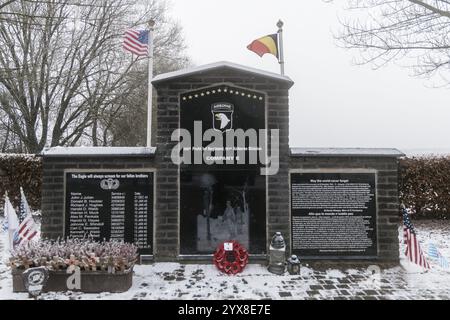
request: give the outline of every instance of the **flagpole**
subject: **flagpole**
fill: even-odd
[[[149,21],[149,36],[148,43],[149,47],[148,62],[148,94],[147,117],[147,147],[151,147],[152,139],[152,111],[153,91],[153,87],[151,82],[153,78],[153,68],[154,56],[153,58],[154,50],[154,36],[153,38],[155,21],[153,19]]]
[[[284,24],[282,20],[280,19],[277,24],[278,30],[278,38],[279,44],[278,42],[279,48],[279,57],[280,71],[281,75],[285,76],[284,62],[284,58],[283,39],[283,28]]]

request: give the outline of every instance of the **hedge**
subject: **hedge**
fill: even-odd
[[[42,168],[42,162],[40,157],[34,155],[22,154],[0,154],[0,201],[1,207],[0,211],[3,211],[4,199],[3,194],[4,196],[6,190],[10,199],[15,207],[18,207],[20,202],[20,187],[23,187],[28,202],[31,208],[34,210],[40,209],[41,201]]]
[[[416,218],[429,218],[450,219],[450,156],[445,157],[430,157],[410,158],[402,159],[400,163],[400,196],[402,201],[406,207],[411,208]]]

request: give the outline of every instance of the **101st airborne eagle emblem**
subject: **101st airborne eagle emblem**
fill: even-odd
[[[233,129],[233,121],[234,105],[230,103],[224,102],[215,103],[211,106],[211,110],[213,118],[213,128],[218,131],[225,132]]]

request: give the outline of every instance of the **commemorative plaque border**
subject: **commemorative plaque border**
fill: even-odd
[[[65,168],[63,171],[63,209],[62,234],[64,239],[66,236],[66,217],[67,213],[66,208],[66,181],[67,173],[95,173],[106,172],[129,173],[153,173],[153,196],[152,203],[153,201],[152,212],[152,245],[150,249],[153,254],[146,254],[140,255],[140,262],[147,261],[153,261],[155,252],[156,230],[156,216],[155,211],[157,207],[156,201],[157,201],[156,193],[157,189],[156,187],[157,177],[157,168],[135,168],[123,169],[101,168],[95,169]]]
[[[305,173],[337,173],[374,174],[375,178],[375,210],[376,232],[376,250],[377,254],[374,256],[346,255],[348,256],[335,256],[331,255],[327,256],[301,256],[300,258],[304,260],[314,260],[323,261],[327,260],[334,261],[340,260],[351,261],[367,261],[379,259],[380,248],[379,237],[380,228],[378,226],[379,212],[378,169],[358,168],[316,168],[314,169],[290,169],[288,173],[289,193],[289,225],[291,237],[290,238],[290,245],[289,247],[290,255],[292,255],[293,247],[292,217],[292,179],[291,181],[292,174]]]

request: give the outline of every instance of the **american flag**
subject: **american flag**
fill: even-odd
[[[25,218],[19,226],[19,228],[15,231],[14,236],[14,245],[16,245],[21,244],[21,243],[30,241],[36,237],[38,233],[37,227],[31,214]]]
[[[139,56],[147,56],[149,49],[149,30],[140,30],[128,29],[124,35],[123,48],[128,51]]]
[[[436,246],[432,243],[430,243],[429,246],[428,255],[432,258],[437,259],[438,263],[442,269],[449,269],[450,267],[449,261],[442,255]]]
[[[411,222],[407,209],[403,209],[404,234],[404,242],[406,245],[405,255],[411,262],[416,264],[426,269],[430,269],[430,266],[423,252],[417,239],[415,230]]]
[[[25,241],[26,242],[32,240],[38,233],[38,229],[35,223],[30,210],[29,206],[22,188],[21,189],[21,195],[20,212],[19,216],[21,221],[18,227],[14,233],[13,240],[15,246]]]

